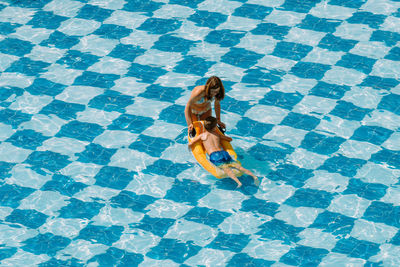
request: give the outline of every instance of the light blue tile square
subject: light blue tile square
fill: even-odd
[[[44,6],[43,10],[48,11],[50,11],[60,16],[69,17],[75,17],[78,13],[79,11],[85,4],[78,1],[66,0],[54,0]]]
[[[149,65],[161,67],[166,69],[170,71],[176,66],[177,62],[181,61],[183,58],[181,54],[182,53],[172,52],[168,52],[160,51],[156,49],[149,49],[151,50],[147,50],[144,54],[137,57],[135,59],[133,62],[136,63],[143,65]]]
[[[206,207],[211,209],[215,209],[220,211],[233,213],[235,210],[239,210],[241,207],[241,203],[249,197],[238,191],[230,191],[219,189],[214,189],[198,201],[198,207]]]
[[[135,141],[138,136],[138,134],[131,133],[126,131],[112,130],[106,130],[101,134],[94,139],[93,142],[94,143],[98,144],[106,148],[120,148],[127,147],[132,143]]]
[[[80,39],[80,43],[79,43],[73,47],[72,48],[72,49],[82,51],[80,52],[85,52],[90,53],[97,56],[105,56],[109,54],[115,47],[119,42],[118,40],[109,39],[105,39],[95,35],[86,35]]]
[[[378,59],[374,65],[370,75],[375,76],[377,76],[385,78],[400,79],[400,63],[399,61],[395,61],[384,59]]]
[[[255,28],[256,28],[260,21],[258,20],[243,17],[233,16],[229,16],[228,19],[217,27],[216,30],[221,30],[226,29],[236,31],[250,31]]]
[[[251,240],[248,244],[243,250],[243,252],[254,258],[260,258],[265,260],[274,261],[279,261],[281,257],[287,253],[292,247],[286,243],[285,245],[283,241],[277,240],[261,240],[253,236]]]
[[[171,189],[174,183],[174,178],[159,175],[142,174],[138,175],[135,175],[134,179],[129,183],[125,189],[126,190],[134,192],[135,194],[144,195],[148,195],[157,198],[163,198],[166,194],[169,189]]]
[[[90,71],[98,73],[107,74],[114,74],[123,76],[127,73],[131,63],[121,59],[106,56],[102,58],[97,62],[88,68],[87,71]]]
[[[254,213],[250,212],[242,212],[238,211],[233,214],[225,219],[218,227],[221,230],[225,233],[230,234],[242,234],[250,235],[254,234],[260,230],[259,226],[266,222],[271,220],[272,218],[266,215],[260,214],[255,215]]]
[[[251,108],[246,112],[244,116],[256,121],[263,123],[270,124],[278,124],[286,117],[289,112],[290,111],[280,108],[281,107],[262,105],[258,105]]]
[[[275,125],[270,132],[263,136],[264,139],[268,139],[273,140],[279,143],[282,143],[287,144],[293,147],[298,147],[301,143],[303,141],[304,137],[308,132],[304,130],[300,129],[293,128],[288,126],[280,125]]]
[[[146,168],[157,160],[157,158],[149,156],[149,155],[143,152],[138,151],[127,148],[121,148],[111,157],[110,162],[108,165],[111,166],[125,168],[132,171],[140,171]]]
[[[18,110],[24,113],[31,114],[35,114],[39,112],[43,107],[47,105],[53,101],[53,99],[51,96],[43,95],[32,95],[27,92],[23,92],[25,93],[21,96],[17,97],[9,107],[9,108],[14,110]]]
[[[302,60],[305,62],[310,62],[329,65],[335,65],[342,57],[345,53],[344,52],[332,51],[325,49],[317,47],[314,47],[312,51],[308,53],[306,57]]]
[[[347,266],[363,266],[366,262],[366,260],[358,258],[352,258],[340,253],[336,253],[330,252],[327,256],[323,258],[320,264],[320,266],[328,267]]]
[[[337,242],[337,241],[336,237],[331,234],[327,232],[325,232],[321,229],[313,228],[307,228],[298,234],[298,235],[301,240],[297,243],[304,246],[306,246],[315,248],[319,248],[328,250],[332,250],[335,246]]]
[[[96,225],[101,226],[110,227],[114,225],[121,226],[126,226],[126,225],[139,223],[144,216],[144,214],[140,212],[135,212],[130,209],[124,208],[114,208],[107,205],[100,210],[98,214],[90,220],[94,223],[91,225]]]
[[[289,185],[277,183],[277,182],[269,180],[268,178],[263,178],[260,185],[260,190],[254,195],[256,198],[281,204],[287,199],[293,195],[295,191],[294,187]]]
[[[30,58],[31,59],[37,61],[41,61],[50,63],[54,63],[58,60],[63,57],[66,51],[67,50],[60,49],[53,47],[48,47],[37,45],[32,49],[32,50],[29,55],[26,56]]]
[[[158,119],[158,117],[162,110],[172,105],[172,103],[166,102],[150,99],[140,97],[136,97],[133,104],[126,107],[125,109],[127,114],[132,114],[138,116],[150,117],[154,119]],[[151,110],[151,112],[148,111]]]
[[[41,263],[48,261],[51,257],[47,255],[44,254],[40,255],[36,255],[29,252],[27,252],[23,250],[18,250],[12,257],[2,260],[2,265],[9,266],[26,266],[27,262],[32,265],[30,266],[36,266],[40,264]]]
[[[355,40],[362,42],[367,42],[369,41],[371,36],[374,31],[374,29],[372,29],[365,24],[355,24],[344,22],[342,24],[337,27],[336,28],[336,32],[335,30],[334,35],[340,37],[344,39]]]
[[[264,68],[271,70],[281,71],[285,72],[289,72],[296,63],[296,61],[289,59],[278,57],[271,55],[268,54],[262,58],[257,62],[256,66]]]
[[[298,27],[293,27],[285,37],[285,41],[304,44],[306,45],[313,46],[317,46],[321,40],[326,34],[327,33],[320,32],[304,29],[296,28]]]
[[[395,236],[398,231],[398,228],[381,223],[372,222],[366,220],[360,219],[355,222],[353,228],[350,234],[353,237],[359,240],[363,240],[379,244],[387,243]]]
[[[310,95],[306,95],[297,105],[293,107],[292,111],[297,113],[311,115],[311,116],[315,116],[321,118],[326,114],[333,110],[337,104],[336,100],[331,99],[317,96]]]
[[[135,228],[127,228],[123,233],[118,241],[113,244],[113,248],[114,247],[125,250],[129,252],[145,254],[153,247],[157,245],[162,238],[154,235],[150,232]]]
[[[68,68],[63,65],[55,64],[53,64],[47,68],[47,71],[39,77],[44,78],[53,82],[56,83],[67,85],[72,85],[77,77],[81,75],[84,72],[80,70],[70,69]]]
[[[354,131],[361,126],[360,122],[355,121],[351,121],[343,119],[342,118],[330,115],[328,115],[322,119],[316,129],[317,130],[348,139],[349,138],[353,135]]]
[[[68,206],[68,197],[60,194],[59,192],[51,191],[41,191],[37,190],[22,200],[18,208],[19,209],[26,209],[35,210],[39,212],[43,213],[51,217],[46,222],[40,229],[44,231],[44,232],[48,232],[47,226],[52,226],[50,222],[54,217],[58,216],[58,211],[63,207]],[[44,184],[50,179],[46,178],[48,179],[44,179]]]
[[[193,206],[189,206],[182,203],[175,202],[171,200],[165,199],[159,199],[154,202],[146,207],[146,211],[147,209],[149,211],[145,214],[147,215],[154,218],[163,218],[178,219],[180,218],[193,208]]]
[[[28,41],[34,44],[38,44],[47,39],[53,31],[53,30],[48,29],[44,28],[33,28],[33,27],[29,25],[25,25],[20,27],[16,30],[16,32],[9,35],[10,37]]]
[[[7,124],[0,123],[0,141],[3,141],[7,139],[15,133],[15,130],[13,130],[11,125],[7,125]]]
[[[101,26],[101,23],[94,20],[89,20],[78,18],[72,18],[62,22],[60,26],[57,30],[67,35],[72,36],[86,36],[92,33]]]
[[[86,227],[89,222],[89,220],[76,219],[75,218],[71,219],[67,218],[68,219],[56,217],[54,218],[49,218],[39,229],[41,233],[49,233],[60,236],[66,237],[72,239],[77,236],[79,235],[80,230],[81,230]]]
[[[114,120],[118,118],[121,114],[121,113],[114,111],[110,112],[98,109],[85,107],[87,108],[85,110],[81,112],[77,112],[77,120],[83,122],[98,124],[104,127],[105,127],[113,123]]]
[[[41,147],[38,148],[39,151],[50,151],[58,153],[69,156],[70,157],[75,157],[75,154],[79,153],[85,150],[85,147],[90,143],[88,142],[82,141],[72,138],[65,137],[57,138],[59,137],[54,137],[44,141]]]
[[[338,153],[350,158],[357,158],[367,160],[371,159],[371,155],[376,153],[381,150],[381,147],[370,143],[368,142],[364,142],[352,140],[348,140],[343,143],[340,146]]]
[[[17,60],[18,60],[18,57],[16,56],[11,55],[7,54],[0,53],[0,71],[2,72],[6,70],[11,64]]]
[[[91,163],[83,163],[76,161],[75,161],[73,162],[62,169],[60,171],[61,174],[64,175],[71,177],[74,181],[83,183],[89,185],[93,185],[96,181],[94,178],[103,166],[98,165]]]
[[[330,205],[327,209],[328,210],[332,212],[340,213],[349,217],[357,218],[361,218],[368,207],[370,205],[371,201],[365,199],[358,196],[354,194],[349,194],[351,195],[339,195],[335,196]]]
[[[314,176],[308,179],[303,187],[304,188],[308,188],[318,190],[323,190],[332,193],[337,193],[342,192],[347,189],[347,187],[350,178],[341,175],[337,173],[330,173],[326,171],[321,170],[318,170],[314,171]]]
[[[281,205],[278,210],[277,214],[274,215],[275,218],[286,222],[291,225],[295,226],[296,227],[307,227],[312,224],[320,212],[321,213],[324,209],[305,207],[294,207],[286,205]]]
[[[382,98],[382,92],[379,91],[371,88],[365,87],[358,87],[356,86],[351,88],[351,90],[345,92],[344,97],[343,95],[342,100],[350,102],[357,106],[364,108],[372,109],[376,109],[378,105]]]
[[[92,99],[98,95],[102,94],[104,91],[104,89],[96,87],[86,86],[69,86],[63,90],[63,92],[56,96],[55,99],[60,100],[66,102],[87,105],[90,101]]]
[[[294,26],[300,24],[302,20],[306,17],[306,13],[301,13],[276,9],[274,9],[264,20],[264,22],[287,26]]]
[[[151,48],[161,35],[155,34],[150,34],[144,31],[137,30],[133,30],[133,32],[128,36],[121,39],[120,40],[121,43],[127,45],[131,45],[138,46],[145,49],[151,49]],[[117,40],[114,41],[118,42]],[[141,24],[137,25],[140,26],[140,25]]]
[[[33,151],[31,150],[26,149],[17,147],[7,142],[3,142],[1,143],[0,144],[0,161],[8,162],[13,163],[20,163],[26,160],[27,158]]]
[[[0,21],[5,22],[16,23],[21,24],[25,24],[31,20],[36,11],[32,9],[13,6],[8,6],[6,7],[0,11]]]
[[[329,156],[323,155],[316,153],[311,152],[305,149],[300,148],[296,148],[294,152],[287,156],[286,160],[302,168],[309,169],[316,169],[320,166],[329,158]]]
[[[58,251],[58,255],[69,255],[72,257],[82,261],[85,262],[96,255],[105,253],[106,251],[109,247],[105,245],[99,243],[95,243],[81,239],[75,239],[65,248],[62,250]]]
[[[217,9],[220,13],[224,14],[229,15],[233,13],[235,9],[242,5],[241,3],[235,1],[223,0],[206,0],[197,5],[197,9],[199,10],[203,10],[211,12],[215,12]]]
[[[395,131],[397,131],[399,127],[400,123],[400,116],[397,115],[389,111],[378,109],[377,110],[373,110],[367,117],[366,115],[362,121],[363,126],[364,125],[371,126],[378,126],[389,129]]]
[[[256,35],[249,33],[247,33],[242,39],[241,37],[240,43],[234,47],[238,47],[261,54],[271,54],[274,50],[275,47],[278,42],[278,41],[271,37],[262,35]]]
[[[360,168],[354,178],[358,178],[367,183],[379,183],[384,184],[389,186],[392,185],[396,184],[398,180],[398,177],[400,177],[400,170],[396,169],[388,168],[387,166],[370,162],[368,162]]]
[[[75,194],[74,197],[75,198],[85,202],[92,202],[94,198],[95,199],[100,199],[100,201],[108,202],[112,197],[113,197],[119,194],[121,190],[111,189],[113,188],[104,187],[96,185],[91,185],[87,187],[86,187],[80,191]]]
[[[187,264],[190,266],[226,266],[226,265],[228,261],[234,254],[233,252],[226,250],[219,250],[207,248],[203,248],[203,249],[199,251],[199,253],[191,257],[185,261],[185,264]]]
[[[400,256],[399,258],[400,252],[400,246],[396,246],[391,244],[382,244],[380,247],[380,252],[376,255],[372,256],[369,260],[373,262],[382,262],[386,266],[396,266],[400,264]]]
[[[341,20],[345,20],[352,16],[353,14],[356,10],[353,8],[349,8],[344,6],[336,5],[331,5],[325,2],[320,2],[314,7],[310,10],[310,14],[316,17],[321,18]]]
[[[368,41],[370,42],[360,42],[355,45],[349,52],[353,54],[354,54],[371,58],[378,59],[384,58],[387,55],[391,48],[385,45],[384,43],[380,42]]]
[[[305,79],[289,74],[282,76],[282,80],[281,82],[277,84],[272,86],[272,89],[283,92],[288,93],[299,93],[303,95],[307,95],[307,94],[318,82],[317,80],[311,79]]]
[[[383,147],[388,149],[391,150],[400,150],[400,133],[398,132],[394,132],[382,145]]]
[[[52,176],[50,175],[43,175],[38,173],[34,171],[28,166],[24,164],[16,164],[11,171],[11,177],[5,179],[5,181],[9,184],[14,184],[18,185],[22,187],[28,187],[32,188],[39,189],[48,181],[51,180]]]
[[[362,81],[366,78],[365,74],[356,70],[342,67],[338,66],[332,66],[331,69],[326,72],[322,80],[323,81],[332,84],[354,86],[362,83]]]

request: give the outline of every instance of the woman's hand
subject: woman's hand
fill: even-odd
[[[226,125],[222,122],[219,120],[217,122],[219,126],[220,126],[224,129],[226,129]]]
[[[188,127],[188,133],[192,132],[193,128],[193,124],[190,124]]]

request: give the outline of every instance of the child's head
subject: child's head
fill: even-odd
[[[206,93],[206,99],[211,99],[215,96],[216,99],[221,100],[224,98],[224,94],[225,92],[224,87],[221,80],[216,76],[211,76],[207,81],[205,85]]]
[[[205,129],[208,131],[210,131],[214,130],[214,129],[217,125],[217,119],[214,117],[210,116],[206,118],[204,122]]]

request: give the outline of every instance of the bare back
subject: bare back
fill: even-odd
[[[203,143],[203,145],[206,151],[209,155],[214,152],[217,151],[223,150],[220,143],[220,137],[218,134],[206,131],[205,132],[201,134],[201,139]]]

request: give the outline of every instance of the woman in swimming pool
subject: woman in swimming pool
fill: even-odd
[[[189,100],[185,108],[185,116],[188,127],[188,131],[191,132],[193,128],[192,122],[202,120],[212,115],[211,101],[214,101],[214,108],[219,127],[225,128],[225,124],[221,122],[220,117],[220,101],[224,98],[225,92],[221,79],[215,76],[211,76],[207,81],[205,85],[195,87],[192,92]]]

